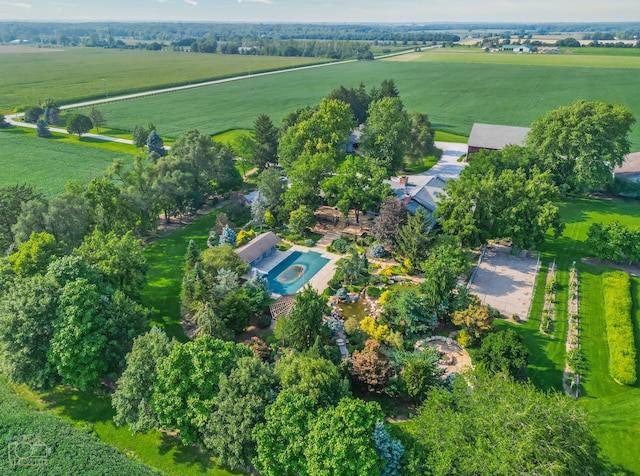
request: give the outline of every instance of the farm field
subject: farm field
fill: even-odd
[[[640,65],[640,52],[632,49],[609,49],[622,52],[630,50],[630,53],[614,55],[605,53],[606,48],[585,48],[586,51],[575,55],[573,48],[569,54],[565,48],[563,54],[516,54],[512,52],[487,52],[478,48],[462,48],[442,48],[385,59],[384,61],[400,62],[405,61],[445,62],[464,63],[525,65],[536,66],[571,67],[639,69]],[[575,48],[576,52],[583,48]]]
[[[100,48],[71,47],[63,49],[43,49],[37,53],[8,53],[0,51],[3,72],[9,73],[0,75],[0,111],[9,111],[18,106],[30,106],[45,98],[52,98],[63,104],[72,101],[101,98],[155,88],[186,84],[232,76],[322,62],[322,59],[281,57],[183,53],[168,51],[116,50]]]
[[[100,107],[107,118],[110,127],[132,130],[136,124],[152,121],[163,135],[178,136],[190,129],[196,128],[205,133],[213,134],[235,128],[251,128],[256,117],[261,113],[268,114],[276,124],[291,111],[317,102],[340,85],[357,87],[362,81],[369,89],[385,79],[394,80],[407,110],[426,112],[437,129],[467,136],[474,122],[479,122],[526,126],[549,110],[579,99],[598,100],[624,104],[640,119],[640,97],[636,92],[639,63],[636,58],[604,57],[628,62],[627,68],[565,66],[561,63],[551,66],[528,64],[483,64],[475,61],[484,54],[444,53],[429,51],[416,54],[412,60],[407,61],[407,57],[336,65],[320,71],[309,70],[292,72],[282,75],[250,78],[235,82],[108,104]],[[640,127],[636,126],[631,135],[632,150],[640,150]],[[512,55],[517,60],[530,60],[538,55]],[[512,56],[496,54],[501,61],[511,61]],[[448,61],[449,56],[457,58],[456,62]],[[595,58],[586,56],[583,61]]]
[[[529,322],[519,325],[500,322],[499,327],[513,326],[521,335],[532,353],[531,362],[527,369],[527,375],[538,388],[560,390],[565,358],[564,345],[567,327],[567,306],[568,270],[575,259],[579,271],[580,291],[581,341],[587,364],[587,373],[582,376],[581,398],[577,402],[586,409],[605,457],[614,465],[636,473],[640,473],[640,462],[637,457],[640,452],[640,386],[625,387],[615,383],[609,374],[606,329],[603,314],[602,274],[609,268],[584,264],[579,259],[591,255],[584,244],[589,226],[594,222],[608,223],[617,220],[629,226],[640,226],[640,212],[637,201],[611,201],[584,199],[559,204],[563,219],[567,226],[562,236],[555,240],[551,239],[542,247],[542,259],[545,265],[555,258],[558,268],[558,289],[556,295],[556,322],[552,340],[538,332],[544,296],[544,278],[546,274],[546,266],[542,268],[537,280],[536,291]],[[640,341],[640,278],[632,278],[631,290],[634,301],[634,322],[637,346]]]
[[[76,136],[56,135],[55,138],[43,139],[35,137],[35,131],[17,128],[0,131],[0,166],[2,170],[0,177],[0,186],[26,182],[41,190],[49,196],[62,192],[67,181],[78,180],[85,185],[93,178],[101,175],[116,157],[132,157],[131,153],[136,151],[132,146],[126,146],[131,152],[123,152],[121,144],[91,143],[89,138],[85,138],[79,143]],[[103,149],[104,144],[117,150]]]

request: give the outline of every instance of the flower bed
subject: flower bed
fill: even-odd
[[[579,326],[579,289],[578,272],[574,262],[570,270],[569,281],[568,314],[568,329],[566,343],[566,365],[563,378],[564,379],[563,386],[566,392],[571,396],[575,398],[579,397],[580,385],[580,376],[584,369],[585,362],[580,345]]]
[[[550,264],[546,279],[544,304],[540,324],[540,332],[546,334],[550,334],[553,332],[555,317],[555,295],[557,286],[556,279],[556,270],[555,261]]]

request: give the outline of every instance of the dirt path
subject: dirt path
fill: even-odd
[[[640,265],[627,265],[619,263],[609,260],[600,260],[596,258],[582,258],[581,261],[586,264],[597,266],[601,266],[609,268],[623,271],[631,275],[636,277],[640,277]]]

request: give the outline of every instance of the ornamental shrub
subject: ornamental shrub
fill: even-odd
[[[219,244],[222,245],[226,244],[230,244],[232,247],[236,245],[237,240],[237,236],[236,232],[227,225],[225,225],[219,238]]]
[[[348,242],[345,239],[341,238],[336,238],[331,245],[334,250],[338,252],[343,254],[347,252],[350,246]]]
[[[456,340],[461,346],[466,348],[472,346],[475,340],[473,336],[464,329],[463,329],[458,332],[458,333],[456,337]]]
[[[348,292],[346,288],[342,287],[341,288],[340,287],[336,293],[336,296],[339,300],[344,301],[348,299]]]
[[[379,298],[382,292],[383,291],[379,288],[375,286],[368,286],[366,290],[367,295],[375,299]]]
[[[247,243],[253,239],[254,237],[255,239],[256,234],[254,230],[241,230],[237,235],[236,240],[236,244],[237,246],[241,246]]]
[[[375,258],[379,259],[384,258],[389,254],[385,248],[382,244],[378,243],[378,244],[373,245],[370,250],[370,257]]]

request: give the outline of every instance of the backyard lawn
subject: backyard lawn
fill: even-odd
[[[640,209],[637,201],[578,199],[560,204],[561,214],[567,226],[562,236],[555,240],[551,238],[542,248],[542,258],[545,265],[555,258],[558,268],[558,290],[556,294],[556,323],[553,339],[538,332],[543,303],[546,266],[542,268],[536,284],[536,290],[529,321],[522,325],[499,322],[498,327],[512,326],[519,331],[532,354],[531,362],[527,369],[527,374],[538,388],[561,390],[562,376],[565,360],[564,348],[567,328],[568,270],[575,259],[579,271],[581,344],[587,363],[587,372],[582,377],[581,397],[577,402],[587,410],[597,438],[608,461],[628,471],[640,473],[640,461],[637,456],[640,452],[640,386],[625,387],[615,383],[609,374],[606,329],[603,314],[602,273],[609,268],[584,264],[580,259],[591,255],[584,243],[589,226],[594,222],[608,223],[616,219],[628,226],[640,226]],[[634,301],[634,321],[637,346],[640,341],[640,278],[633,278],[631,290]]]

